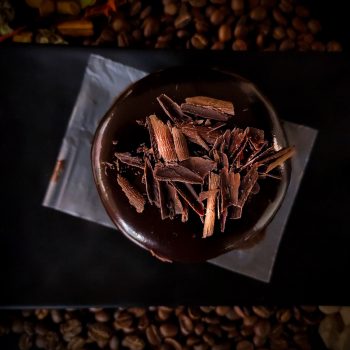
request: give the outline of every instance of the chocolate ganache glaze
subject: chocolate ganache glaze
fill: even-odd
[[[117,182],[117,169],[106,169],[106,163],[112,163],[116,149],[120,152],[129,152],[136,149],[143,143],[149,144],[149,137],[147,129],[135,121],[144,121],[149,115],[154,114],[166,121],[167,117],[157,101],[158,96],[165,94],[180,104],[189,96],[205,96],[233,102],[235,114],[228,123],[229,128],[238,127],[244,129],[248,126],[264,130],[266,139],[277,149],[288,146],[282,127],[272,106],[252,83],[230,72],[212,68],[183,66],[172,68],[151,74],[133,84],[118,97],[98,126],[93,143],[92,152],[92,162],[94,178],[103,204],[111,219],[123,234],[135,243],[148,250],[157,257],[165,261],[198,262],[207,260],[234,249],[253,244],[276,213],[285,195],[290,177],[290,165],[288,161],[279,167],[279,180],[268,177],[259,182],[260,191],[246,202],[243,210],[242,217],[238,220],[227,219],[225,231],[221,232],[219,223],[215,223],[215,233],[210,237],[202,239],[203,224],[196,213],[190,211],[188,222],[181,222],[181,217],[162,220],[158,207],[146,204],[143,212],[139,213],[131,205]],[[144,185],[141,181],[143,172],[140,171],[134,184],[140,193],[145,193]],[[117,140],[117,145],[112,141]]]

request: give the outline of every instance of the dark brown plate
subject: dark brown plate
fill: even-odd
[[[217,227],[213,237],[201,239],[203,225],[194,213],[187,223],[182,223],[180,218],[161,220],[159,210],[147,204],[143,214],[137,214],[117,184],[115,170],[105,174],[103,162],[111,162],[116,148],[111,141],[118,140],[118,150],[123,151],[135,150],[141,142],[149,142],[147,131],[141,126],[137,125],[136,121],[154,113],[166,119],[155,98],[163,92],[178,102],[182,102],[186,97],[200,95],[233,101],[235,107],[236,115],[233,120],[240,127],[252,126],[263,129],[276,148],[287,147],[286,138],[274,108],[252,83],[234,74],[216,69],[188,67],[175,67],[151,74],[133,84],[118,97],[97,128],[92,149],[92,164],[95,181],[102,201],[110,217],[115,224],[127,237],[140,246],[151,251],[159,257],[165,258],[173,261],[194,262],[204,261],[244,245],[265,228],[280,207],[288,186],[290,175],[290,163],[284,164],[281,168],[282,180],[268,179],[258,181],[262,189],[245,205],[241,220],[228,220],[224,234]]]

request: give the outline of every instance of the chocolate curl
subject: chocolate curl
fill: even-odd
[[[167,125],[165,124],[159,119],[155,115],[151,115],[149,118],[153,131],[159,153],[162,158],[167,162],[173,162],[177,161],[177,158],[173,141],[171,133]]]
[[[117,176],[117,181],[122,190],[125,194],[128,199],[130,204],[135,207],[135,208],[138,213],[142,213],[144,209],[145,204],[145,200],[141,193],[140,193],[131,185],[129,181],[120,175]]]
[[[207,201],[206,212],[203,230],[203,238],[209,237],[209,236],[213,235],[214,231],[215,221],[216,198],[217,196],[216,194],[212,194],[208,197]],[[220,176],[214,173],[210,173],[209,176],[209,191],[218,189],[220,184]]]
[[[184,135],[180,129],[176,127],[172,127],[172,135],[173,137],[176,154],[179,161],[182,161],[187,159],[190,157],[187,143],[186,139]]]

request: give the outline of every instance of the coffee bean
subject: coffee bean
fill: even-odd
[[[274,27],[273,34],[273,38],[279,41],[285,38],[286,34],[286,32],[284,28],[280,26],[279,26],[275,28]]]
[[[316,41],[311,44],[311,49],[315,51],[317,51],[324,52],[326,48],[324,44],[323,43],[319,41]]]
[[[247,340],[243,340],[243,341],[238,342],[236,346],[236,350],[254,350],[254,346],[251,342]]]
[[[205,10],[205,16],[208,18],[210,18],[211,14],[216,10],[216,7],[212,5],[210,5],[206,7]]]
[[[175,324],[169,323],[165,323],[160,326],[160,333],[164,338],[169,337],[171,338],[176,336],[178,332],[178,328]]]
[[[244,326],[250,327],[255,325],[254,324],[258,321],[258,317],[254,315],[250,316],[248,316],[243,319],[243,322]]]
[[[327,51],[332,52],[340,52],[344,49],[342,49],[342,45],[339,42],[335,41],[331,41],[327,43]]]
[[[186,345],[190,347],[191,347],[201,342],[201,339],[193,335],[189,335],[191,336],[187,337],[186,341]]]
[[[155,18],[151,17],[147,17],[144,21],[143,25],[144,31],[143,33],[146,38],[147,38],[151,37],[155,35],[159,32],[159,28],[160,26],[159,21]]]
[[[302,17],[308,17],[310,16],[310,12],[308,8],[302,5],[297,5],[295,9],[295,12],[297,16]]]
[[[270,339],[270,346],[271,350],[281,350],[288,349],[288,344],[287,340],[281,337],[279,338],[274,338]]]
[[[194,48],[199,49],[203,49],[207,47],[208,43],[208,41],[206,37],[201,34],[195,34],[191,39],[191,44],[192,44]]]
[[[34,324],[32,322],[28,321],[24,321],[23,325],[23,329],[26,334],[30,336],[34,335]]]
[[[231,3],[231,7],[233,11],[234,11],[236,15],[242,15],[244,11],[244,0],[232,0]]]
[[[248,0],[249,6],[251,9],[256,7],[259,6],[260,2],[260,0]]]
[[[157,313],[159,319],[163,321],[167,320],[170,317],[174,310],[172,308],[164,306],[162,306],[158,308]],[[169,41],[170,38],[169,37],[164,41]]]
[[[276,43],[273,42],[271,43],[265,48],[264,49],[263,51],[266,52],[276,51],[277,45],[276,47]]]
[[[35,310],[35,314],[37,318],[37,319],[42,320],[47,317],[49,313],[48,309],[37,309]]]
[[[139,318],[137,328],[141,331],[143,331],[149,326],[150,322],[149,318],[148,318],[147,314],[145,314]]]
[[[210,22],[214,25],[216,26],[221,24],[225,19],[226,15],[227,17],[227,12],[221,9],[217,9],[211,14],[210,18]]]
[[[215,344],[215,338],[211,335],[208,333],[204,333],[202,336],[203,340],[211,347]]]
[[[216,42],[211,46],[211,50],[223,50],[225,47],[224,43],[218,41]]]
[[[248,29],[246,25],[242,24],[237,24],[234,30],[234,34],[235,38],[239,39],[243,39],[247,36],[248,32]]]
[[[202,19],[203,20],[195,20],[195,29],[197,33],[201,34],[205,33],[209,31],[209,23],[206,21]]]
[[[237,330],[237,326],[236,323],[230,322],[231,323],[226,323],[222,322],[220,325],[221,329],[222,329],[227,332],[234,331],[232,330],[236,331]]]
[[[243,326],[240,331],[240,333],[243,337],[247,338],[245,337],[251,337],[249,336],[253,335],[254,331],[252,327]]]
[[[34,332],[39,335],[45,335],[48,331],[49,330],[46,324],[42,322],[40,322],[36,324],[34,328]]]
[[[262,48],[264,46],[265,42],[265,38],[267,37],[263,34],[258,34],[258,36],[256,38],[256,45],[260,48]]]
[[[316,34],[321,31],[321,25],[319,21],[314,19],[312,19],[308,21],[307,25],[309,29],[312,32],[310,33]]]
[[[250,314],[247,308],[236,306],[234,306],[234,310],[237,315],[242,318],[249,316],[250,316]]]
[[[268,318],[272,315],[273,311],[273,310],[267,307],[261,306],[253,306],[252,308],[254,313],[258,316],[262,318]]]
[[[212,347],[211,350],[229,350],[231,349],[231,345],[230,342],[224,342],[226,343],[217,344]]]
[[[246,42],[240,39],[238,39],[233,42],[232,49],[235,51],[245,51],[247,50],[247,46]]]
[[[250,18],[255,21],[261,21],[265,19],[267,15],[267,13],[266,8],[262,6],[259,6],[255,8],[250,12]]]
[[[140,0],[133,2],[133,4],[131,6],[130,11],[129,13],[131,17],[135,16],[139,14],[142,8],[142,4]]]
[[[118,350],[119,348],[119,338],[118,340],[117,336],[112,336],[109,342],[109,349],[112,350]]]
[[[54,349],[58,348],[63,345],[62,344],[60,341],[60,339],[59,335],[55,332],[51,331],[46,333],[45,337],[47,349]]]
[[[47,346],[45,337],[42,335],[37,335],[35,339],[35,346],[39,349],[45,349]],[[66,348],[68,349],[66,350],[72,350],[70,349]]]
[[[143,339],[136,335],[126,335],[122,341],[122,345],[127,348],[131,350],[143,350],[145,347],[145,343]]]
[[[200,322],[196,324],[194,330],[195,334],[199,336],[203,334],[205,330],[205,325],[202,323]]]
[[[302,350],[310,350],[312,349],[308,336],[304,333],[298,333],[293,336],[293,340],[298,347]]]
[[[205,0],[189,0],[190,5],[194,7],[201,8],[199,7],[204,7],[206,5],[207,1]]]
[[[90,339],[97,342],[100,341],[108,341],[112,335],[112,332],[108,325],[104,323],[94,323],[89,325],[88,326],[88,335]]]
[[[253,342],[255,346],[260,348],[261,347],[266,344],[266,339],[265,337],[261,337],[257,335],[256,334],[253,338]]]
[[[193,323],[191,319],[186,315],[184,314],[180,314],[178,318],[180,326],[181,333],[186,336],[192,333],[194,329]]]
[[[146,330],[146,336],[149,343],[154,346],[159,346],[161,342],[161,338],[158,330],[156,326],[154,325],[150,325]]]
[[[129,28],[129,26],[127,22],[124,18],[120,17],[115,17],[117,18],[114,18],[111,25],[114,31],[117,32],[119,32],[130,29]]]
[[[291,13],[293,10],[293,5],[292,0],[281,0],[279,6],[280,10],[285,13]]]
[[[11,328],[12,332],[18,334],[22,333],[24,330],[24,323],[22,319],[18,318],[17,318],[13,320]],[[1,336],[1,331],[0,334]]]
[[[178,12],[178,5],[176,3],[172,2],[164,6],[164,13],[168,15],[173,16],[177,14]]]
[[[286,32],[289,39],[294,40],[296,37],[296,33],[294,29],[290,27],[288,28],[287,28]]]
[[[172,350],[182,350],[183,348],[181,344],[176,340],[172,338],[165,338],[164,340],[165,344],[169,345]]]
[[[174,24],[176,29],[181,29],[185,27],[190,23],[192,18],[191,17],[184,3],[180,8],[178,17],[176,18]]]
[[[287,20],[279,9],[275,8],[272,13],[273,15],[274,20],[280,25],[282,26],[286,26],[288,22]]]
[[[108,322],[110,319],[110,315],[104,310],[102,310],[95,313],[95,320],[98,322]]]
[[[188,38],[190,34],[187,30],[181,29],[176,32],[176,36],[180,39],[184,39]]]
[[[86,343],[86,341],[81,337],[74,337],[69,341],[67,346],[67,350],[83,350]]]
[[[193,346],[193,349],[196,350],[207,350],[209,349],[209,345],[206,343],[199,343],[201,344],[197,344]]]
[[[22,315],[22,316],[26,318],[31,316],[34,312],[34,310],[32,310],[26,309],[28,310],[23,310],[21,311]]]
[[[135,316],[137,318],[139,318],[146,314],[146,309],[142,307],[130,307],[132,308],[128,308],[128,312]]]
[[[211,3],[215,4],[222,5],[226,3],[226,0],[210,0]]]
[[[22,350],[28,350],[32,348],[33,344],[32,337],[29,335],[25,333],[24,333],[20,336],[19,341],[19,349]]]
[[[281,337],[284,332],[283,325],[281,324],[276,324],[272,326],[271,329],[269,336],[272,338],[277,338]]]
[[[150,5],[146,7],[141,11],[141,12],[139,16],[140,19],[143,20],[150,16],[150,15],[152,11],[152,6]]]
[[[299,32],[304,33],[307,31],[307,27],[303,20],[301,18],[297,17],[296,17],[292,19],[292,25],[295,30]]]
[[[261,5],[266,7],[268,8],[272,7],[276,5],[276,0],[261,0]]]
[[[226,316],[226,318],[232,321],[234,321],[240,319],[240,316],[233,310],[235,309],[231,309],[225,316]]]
[[[129,312],[125,311],[119,311],[115,313],[114,317],[115,319],[114,326],[116,330],[120,330],[131,327],[131,326],[133,323],[133,318],[131,314]]]
[[[276,314],[276,318],[278,322],[285,323],[289,321],[291,319],[292,315],[291,310],[289,309],[279,309],[281,310],[277,310]]]
[[[262,319],[257,322],[254,327],[254,331],[257,336],[262,337],[264,338],[268,336],[271,330],[271,325],[269,321],[265,319]]]
[[[224,42],[230,41],[232,36],[231,31],[231,27],[227,24],[222,24],[219,28],[218,36],[219,40],[219,41]],[[216,310],[217,314],[221,315],[222,316],[229,311],[229,307],[217,307]],[[219,311],[219,312],[217,311],[218,309]]]

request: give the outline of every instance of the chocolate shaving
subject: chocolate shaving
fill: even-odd
[[[157,102],[158,101],[163,110],[167,115],[174,123],[182,121],[185,119],[189,119],[183,112],[180,107],[179,105],[166,95],[164,94],[163,94],[158,97],[157,98]]]
[[[144,164],[143,160],[139,157],[135,156],[133,156],[128,152],[115,152],[115,154],[114,154],[119,161],[125,164],[142,169],[144,169]]]
[[[180,128],[183,133],[189,140],[190,141],[200,146],[206,150],[207,150],[208,152],[209,148],[207,144],[204,139],[200,136],[198,132],[193,126],[189,127],[184,126]]]
[[[135,208],[138,213],[142,213],[144,211],[145,201],[145,200],[141,193],[132,186],[128,180],[120,175],[117,175],[117,181],[122,190],[125,194],[128,199],[130,204],[135,207]]]
[[[238,205],[238,201],[240,184],[241,180],[240,179],[240,174],[238,173],[230,172],[229,175],[230,193],[232,204],[232,205],[236,206]]]
[[[181,220],[183,223],[188,221],[189,215],[189,207],[187,202],[185,201],[182,202],[182,207]]]
[[[215,210],[217,194],[212,194],[208,197],[207,202],[206,211],[203,230],[203,238],[209,237],[209,236],[213,235],[214,231],[215,221]],[[209,176],[209,190],[215,190],[219,188],[220,184],[220,176],[212,172]]]
[[[269,165],[266,170],[266,173],[268,173],[274,169],[278,166],[282,165],[285,161],[293,156],[295,152],[295,148],[293,147],[288,147],[290,148],[286,148],[287,151],[278,157],[275,161],[270,164]]]
[[[153,170],[150,162],[148,158],[146,158],[145,163],[144,172],[144,176],[147,196],[150,203],[156,205],[158,208],[160,205],[159,198],[159,194],[157,181],[154,177]]]
[[[209,190],[200,192],[199,196],[199,200],[202,202],[208,199],[210,196],[215,195],[219,192],[219,189],[214,189],[216,190]]]
[[[210,119],[212,119],[222,121],[227,121],[232,117],[228,114],[223,113],[220,111],[204,106],[195,105],[188,103],[182,103],[181,106],[182,111],[188,113],[205,118]]]
[[[204,207],[202,203],[201,203],[197,194],[193,188],[190,184],[177,182],[172,182],[172,184],[175,188],[179,194],[188,204],[198,215],[203,216],[204,214]]]
[[[155,161],[158,161],[160,158],[160,156],[154,130],[149,116],[146,119],[146,125],[147,123],[149,133],[152,150],[153,155],[155,159]]]
[[[204,182],[204,178],[197,173],[195,173],[186,167],[182,165],[177,163],[164,165],[158,162],[155,167],[154,174],[156,179],[160,181],[172,181],[183,182],[191,184],[201,184]]]
[[[240,219],[242,216],[242,207],[235,206],[234,208],[233,206],[233,209],[232,213],[230,217],[232,219]]]
[[[225,167],[221,170],[220,175],[220,197],[221,201],[220,206],[220,212],[223,213],[232,203],[231,197],[230,186],[228,169],[229,168]]]
[[[217,166],[217,163],[209,158],[197,157],[191,157],[179,163],[181,164],[181,165],[187,168],[192,171],[192,172],[197,174],[203,179],[208,175],[210,171],[214,170]]]
[[[244,205],[247,199],[259,176],[258,174],[257,167],[255,164],[247,173],[243,178],[241,182],[239,197],[238,204],[239,207],[243,208]]]
[[[168,162],[172,162],[177,160],[173,139],[170,131],[167,125],[165,124],[159,119],[154,115],[149,116],[150,123],[152,126],[157,146],[160,155],[164,160]]]
[[[264,165],[272,160],[274,160],[281,157],[286,154],[290,154],[293,155],[294,151],[294,147],[287,147],[289,148],[284,148],[269,156],[265,158],[261,159],[263,157],[260,157],[260,159],[258,162],[259,165]]]
[[[248,130],[247,135],[249,139],[249,142],[254,149],[257,150],[261,149],[262,145],[265,143],[264,136],[264,131],[256,128],[249,127]]]
[[[178,160],[181,161],[185,160],[189,158],[189,152],[187,143],[186,139],[184,135],[180,129],[176,127],[172,127],[172,134],[174,142],[175,149]]]
[[[161,216],[162,220],[164,220],[168,218],[172,218],[174,214],[173,211],[172,213],[168,204],[168,196],[169,198],[167,184],[164,182],[159,181],[157,182],[158,188],[159,197],[160,205]]]
[[[221,214],[220,223],[221,232],[224,232],[225,231],[226,223],[228,215],[228,209],[224,209]]]

